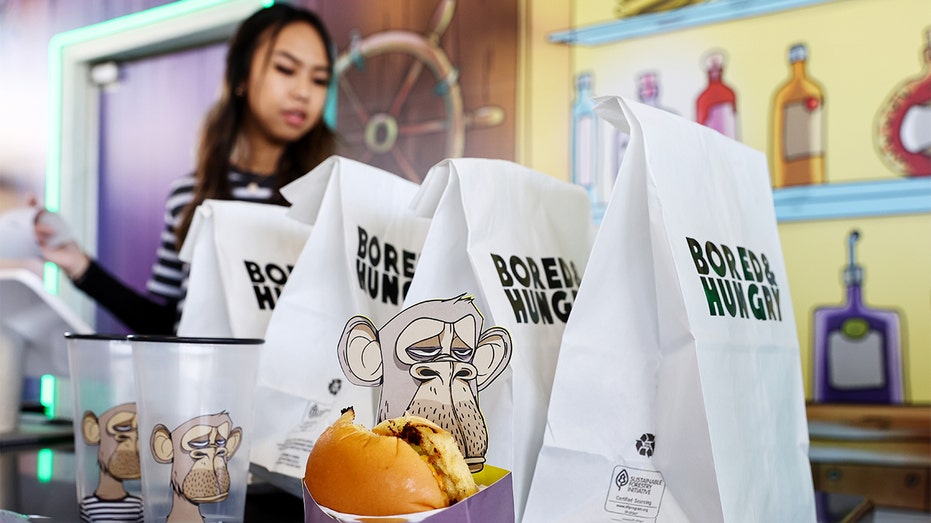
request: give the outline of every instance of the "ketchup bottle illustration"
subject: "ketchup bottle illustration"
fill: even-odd
[[[724,56],[721,52],[713,52],[706,57],[706,67],[708,79],[708,84],[706,88],[698,97],[696,101],[696,121],[705,126],[712,128],[733,139],[738,140],[736,97],[735,92],[723,82]]]

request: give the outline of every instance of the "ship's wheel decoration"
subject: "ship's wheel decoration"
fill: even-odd
[[[337,129],[342,139],[351,149],[349,155],[362,162],[377,166],[419,183],[430,166],[445,158],[461,157],[465,147],[466,128],[470,126],[492,126],[500,124],[504,117],[503,109],[495,106],[482,107],[470,112],[465,112],[458,72],[439,43],[455,12],[455,0],[441,0],[432,17],[427,35],[405,30],[389,30],[362,37],[358,31],[352,31],[349,49],[338,56],[334,66],[337,83],[338,110],[336,120]]]

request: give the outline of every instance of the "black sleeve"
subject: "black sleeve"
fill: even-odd
[[[93,259],[85,274],[79,280],[73,281],[74,285],[106,309],[136,334],[158,334],[173,335],[177,317],[177,301],[167,300],[162,303],[139,294],[108,272]]]

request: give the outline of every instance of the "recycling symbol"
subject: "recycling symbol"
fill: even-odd
[[[655,446],[654,439],[654,435],[650,433],[644,433],[636,443],[636,448],[640,455],[650,457],[653,455],[654,450]]]
[[[329,392],[334,395],[335,395],[340,391],[341,387],[341,380],[339,379],[333,379],[330,383],[328,387]]]

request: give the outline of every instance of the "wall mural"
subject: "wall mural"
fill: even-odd
[[[550,42],[571,46],[570,77],[577,96],[568,105],[571,179],[588,190],[597,222],[612,195],[617,168],[627,146],[627,137],[591,118],[591,96],[616,95],[676,112],[768,155],[773,199],[792,300],[806,395],[811,462],[820,519],[840,519],[845,513],[830,493],[839,492],[867,497],[876,505],[928,511],[927,484],[905,478],[927,477],[931,394],[931,328],[928,296],[931,291],[931,102],[931,18],[925,0],[754,0],[718,0],[681,6],[680,2],[574,1],[571,27],[548,34]],[[619,9],[636,5],[675,5],[671,10],[620,15]],[[888,474],[895,491],[883,492],[875,475]]]
[[[681,115],[768,154],[775,207],[788,269],[803,358],[807,397],[820,402],[921,403],[931,401],[931,327],[906,318],[927,317],[927,292],[931,291],[931,245],[926,240],[931,232],[931,31],[928,17],[914,16],[916,2],[900,0],[881,8],[865,0],[813,0],[788,3],[760,0],[752,10],[746,3],[719,0],[653,13],[618,15],[618,2],[576,2],[573,28],[549,34],[550,41],[572,46],[574,98],[568,106],[571,180],[586,188],[592,200],[594,219],[598,222],[611,195],[629,136],[597,120],[592,110],[594,96],[619,95]],[[907,35],[902,28],[878,34],[871,42],[861,42],[853,30],[833,38],[818,29],[829,21],[839,27],[883,27],[885,18],[910,21]],[[839,272],[844,246],[848,245],[848,266]],[[866,277],[859,262],[853,270],[854,256],[871,269]]]
[[[904,397],[902,354],[901,311],[878,308],[866,303],[863,296],[865,277],[864,267],[858,262],[856,248],[861,234],[854,229],[848,234],[847,262],[843,270],[843,301],[837,305],[822,305],[815,308],[813,314],[813,358],[814,400],[820,402],[861,403],[903,403]]]
[[[772,103],[772,128],[770,137],[771,171],[773,188],[803,185],[821,184],[825,181],[824,107],[825,103],[824,89],[809,74],[806,67],[809,52],[807,44],[797,43],[791,46],[788,53],[789,77],[776,91]]]
[[[931,176],[931,26],[925,32],[925,44],[921,54],[923,66],[922,72],[896,86],[877,114],[875,144],[882,159],[892,170],[906,176]]]
[[[513,159],[515,154],[514,120],[517,68],[517,14],[515,1],[477,5],[449,0],[428,3],[393,0],[375,3],[354,1],[312,3],[326,20],[339,50],[335,68],[338,79],[335,122],[343,143],[340,154],[389,171],[419,183],[433,165],[445,158],[468,156]]]

